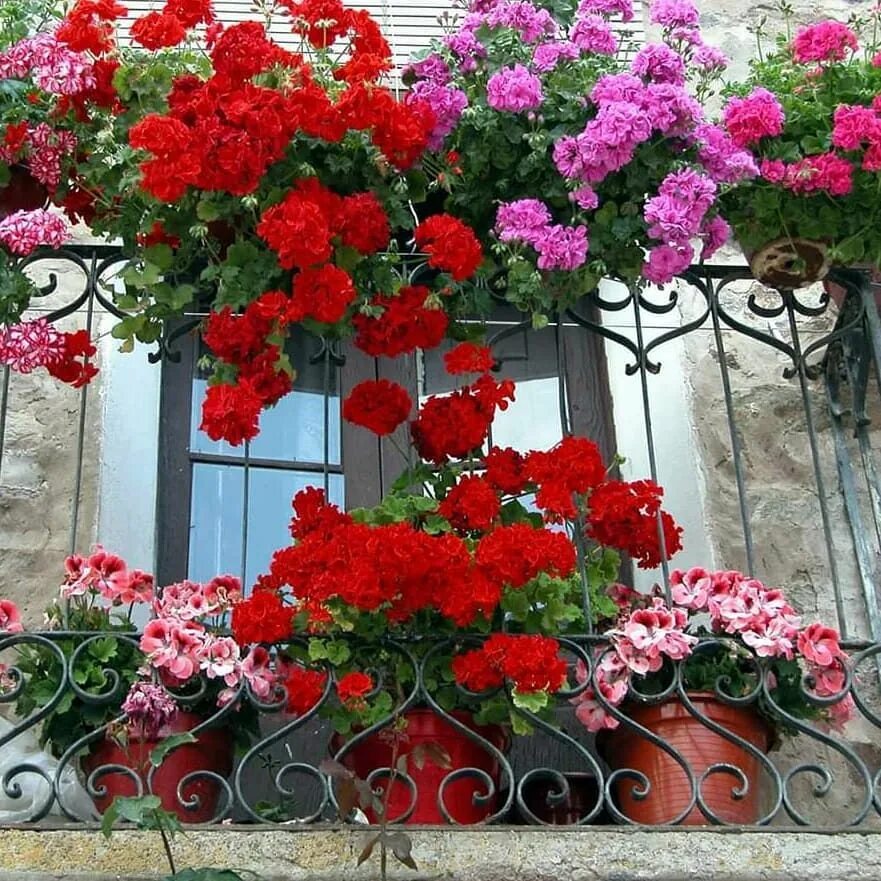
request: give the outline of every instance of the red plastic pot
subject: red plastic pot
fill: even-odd
[[[762,777],[759,759],[747,750],[709,729],[677,700],[651,705],[629,705],[625,710],[629,717],[675,749],[691,768],[696,784],[711,765],[729,764],[742,770],[749,782],[749,792],[741,799],[734,798],[733,790],[740,788],[741,780],[730,773],[718,771],[708,775],[701,787],[701,793],[709,810],[726,823],[750,825],[760,818]],[[629,777],[620,780],[614,788],[616,804],[621,812],[636,823],[654,825],[670,823],[686,809],[691,797],[691,780],[681,765],[657,745],[622,725],[604,736],[598,744],[612,769],[632,769],[643,773],[651,784],[650,793],[641,800],[632,795],[634,788],[640,789],[639,781]],[[767,723],[752,708],[736,707],[720,702],[712,694],[688,695],[699,712],[765,754],[772,744],[772,733]],[[706,825],[710,822],[696,805],[682,821],[682,825]]]
[[[213,820],[221,792],[221,785],[208,777],[197,777],[185,784],[178,799],[177,786],[184,777],[194,772],[210,771],[226,779],[232,771],[234,748],[231,733],[224,729],[212,729],[198,733],[196,743],[182,745],[168,753],[153,775],[151,792],[160,797],[163,809],[174,812],[184,823],[203,823]],[[173,721],[163,728],[157,740],[131,740],[124,749],[114,740],[106,739],[93,746],[91,753],[82,759],[83,770],[88,774],[105,765],[122,765],[135,771],[142,781],[145,793],[150,769],[150,753],[166,736],[190,731],[203,721],[201,716],[180,711]],[[111,772],[96,777],[95,788],[106,788],[106,794],[93,800],[97,808],[103,814],[117,796],[133,796],[137,794],[137,784],[127,773]],[[188,810],[185,803],[198,798],[198,806]]]
[[[438,804],[438,795],[442,781],[455,769],[476,768],[486,772],[494,782],[497,796],[501,774],[500,765],[493,755],[432,710],[420,709],[406,712],[406,741],[398,751],[411,753],[418,744],[437,744],[450,756],[451,768],[440,767],[428,757],[420,770],[413,759],[408,760],[407,773],[416,785],[415,808],[405,824],[414,825],[447,824]],[[460,824],[480,823],[497,810],[498,797],[475,803],[475,797],[486,793],[486,783],[476,776],[468,775],[450,782],[444,789],[444,804],[453,821]],[[362,779],[367,779],[373,770],[392,766],[392,745],[375,732],[342,757],[341,762]],[[412,789],[403,780],[394,780],[388,796],[388,822],[394,822],[405,815],[413,799]],[[468,713],[454,711],[450,714],[503,752],[509,747],[509,737],[501,726],[476,726]],[[342,748],[344,741],[338,734],[331,740],[331,749],[334,754]],[[374,789],[385,789],[389,780],[385,777],[374,781]],[[365,813],[371,823],[379,822],[376,814],[368,809]]]
[[[33,210],[45,207],[48,197],[48,192],[44,185],[31,175],[26,166],[18,164],[10,167],[10,179],[7,184],[0,189],[0,221],[17,211],[24,210]]]

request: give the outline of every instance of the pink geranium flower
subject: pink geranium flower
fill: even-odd
[[[254,646],[241,663],[241,672],[256,697],[264,699],[269,696],[278,678],[277,674],[270,668],[271,656],[264,646]]]
[[[797,641],[798,651],[810,662],[821,668],[828,668],[845,656],[840,646],[838,632],[832,628],[826,627],[817,622],[807,627],[798,634]]]
[[[13,633],[23,632],[23,627],[20,612],[15,603],[9,600],[0,600],[0,632]]]

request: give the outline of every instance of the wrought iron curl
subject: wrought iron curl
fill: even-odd
[[[841,755],[850,765],[865,788],[865,795],[851,820],[840,825],[855,826],[865,819],[873,803],[874,786],[872,777],[864,762],[857,753],[841,741],[830,736],[794,716],[782,707],[775,699],[766,676],[762,688],[762,699],[771,714],[781,719],[787,727],[807,736]],[[830,792],[835,779],[834,775],[827,765],[814,762],[801,762],[788,770],[782,779],[782,790],[783,806],[790,817],[797,825],[808,826],[811,822],[796,808],[790,786],[795,777],[810,772],[820,778],[813,788],[814,798],[823,798]],[[802,679],[799,686],[803,697],[809,702],[817,703],[817,696],[812,694],[806,679]]]

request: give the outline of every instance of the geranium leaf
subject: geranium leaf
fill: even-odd
[[[356,864],[359,866],[370,858],[377,843],[382,839],[382,835],[380,834],[370,839],[360,853]]]
[[[150,752],[150,764],[157,768],[163,761],[168,753],[179,746],[189,743],[193,743],[197,741],[197,737],[190,732],[184,732],[168,736]]]

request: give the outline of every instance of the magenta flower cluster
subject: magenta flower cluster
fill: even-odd
[[[496,110],[518,113],[538,108],[543,100],[542,84],[540,79],[521,64],[516,64],[512,67],[504,69],[492,75],[487,84],[487,102],[490,107]]]
[[[177,704],[164,688],[159,685],[145,682],[135,682],[131,687],[121,709],[127,714],[130,735],[140,740],[152,741],[158,739],[161,730],[176,717],[178,710]]]
[[[461,90],[426,78],[413,84],[407,99],[427,103],[435,116],[435,124],[430,135],[428,147],[434,151],[441,148],[445,139],[454,129],[468,103],[467,95]]]
[[[731,98],[726,105],[723,112],[723,122],[732,140],[737,146],[744,147],[756,144],[764,137],[773,137],[782,133],[785,119],[783,108],[775,95],[762,87],[754,89],[748,96]]]
[[[792,51],[794,60],[799,63],[820,63],[841,61],[858,48],[858,41],[855,33],[846,25],[834,20],[827,20],[803,28],[796,35],[792,42]]]
[[[586,262],[589,245],[586,226],[566,226],[553,223],[550,211],[544,203],[536,199],[524,199],[501,205],[497,211],[495,230],[500,240],[506,243],[525,243],[534,248],[538,255],[537,265],[540,269],[570,271],[578,268]]]

